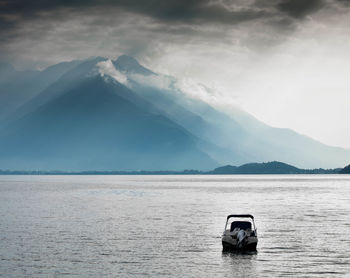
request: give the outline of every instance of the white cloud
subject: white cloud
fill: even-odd
[[[128,85],[128,80],[126,76],[115,68],[111,60],[109,58],[108,60],[97,63],[97,66],[102,77],[106,75],[111,77],[117,81],[118,82],[124,85]]]
[[[183,94],[187,97],[191,99],[199,99],[209,104],[219,108],[222,108],[230,106],[236,106],[237,104],[232,96],[228,96],[223,93],[224,89],[216,84],[207,84],[205,85],[194,79],[186,77],[178,79],[167,75],[157,74],[159,75],[151,75],[147,76],[138,74],[128,74],[128,78],[142,85],[167,91],[172,94]]]
[[[162,75],[150,75],[146,76],[139,74],[131,74],[130,73],[129,78],[136,82],[144,85],[147,86],[165,90],[169,90],[174,81],[174,79],[168,76]]]
[[[176,87],[189,97],[193,99],[199,99],[212,105],[218,107],[229,104],[234,104],[234,100],[232,97],[228,97],[223,94],[222,91],[214,86],[210,86],[202,84],[190,78],[181,78],[176,83]]]

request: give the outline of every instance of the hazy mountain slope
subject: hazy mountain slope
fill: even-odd
[[[67,63],[61,63],[48,68],[42,74],[45,76],[49,76],[51,81],[49,85],[40,91],[35,91],[31,98],[27,101],[22,103],[19,107],[3,120],[3,127],[14,121],[19,119],[54,98],[58,96],[70,88],[81,82],[90,74],[97,74],[96,68],[94,73],[92,71],[97,63],[106,59],[99,57],[95,57],[82,61],[74,61]]]
[[[250,137],[255,138],[260,138],[264,141],[261,150],[256,150],[256,146],[252,146],[251,149],[256,151],[263,159],[259,159],[255,161],[280,160],[295,165],[302,168],[334,168],[341,167],[350,161],[350,151],[347,149],[329,146],[322,143],[307,136],[298,133],[290,129],[284,128],[274,128],[263,123],[246,112],[236,108],[231,110],[229,113],[230,117],[234,118],[240,125],[245,127]]]
[[[227,117],[227,115],[217,111],[210,106],[198,100],[191,100],[176,87],[176,79],[172,77],[159,75],[141,66],[134,58],[124,55],[113,61],[113,65],[128,77],[128,87],[132,89],[140,97],[150,102],[160,110],[164,115],[185,128],[191,133],[201,139],[198,144],[201,149],[216,160],[222,163],[238,163],[245,160],[252,161],[239,149],[234,150],[224,147],[218,136],[221,132],[222,127],[223,117],[231,127],[235,125],[235,121]],[[205,107],[205,113],[197,113],[194,109],[195,105]],[[235,133],[234,139],[239,140],[238,135],[244,131]],[[233,142],[229,142],[230,147]],[[235,128],[239,129],[237,124]]]
[[[107,82],[101,76],[93,76],[85,79],[68,90],[57,95],[35,110],[14,122],[1,132],[0,141],[0,168],[21,169],[102,170],[127,170],[142,169],[146,170],[167,169],[179,169],[192,168],[209,169],[217,164],[207,155],[196,148],[196,138],[187,132],[181,127],[165,117],[156,113],[148,107],[136,105],[123,96],[134,94],[125,87],[118,83]]]
[[[18,73],[12,65],[6,62],[0,62],[0,83],[11,79]]]
[[[193,112],[188,108],[186,108],[182,105],[180,96],[174,96],[172,92],[164,89],[160,90],[156,88],[147,86],[131,81],[131,88],[141,97],[149,101],[159,109],[164,115],[180,125],[202,140],[199,141],[199,146],[203,151],[207,153],[216,160],[222,163],[237,163],[246,156],[241,155],[239,151],[233,151],[230,149],[222,146],[220,140],[216,140],[218,137],[213,138],[213,135],[217,135],[220,130],[217,125],[206,120],[201,116]]]
[[[42,71],[16,71],[10,64],[0,65],[0,121],[7,117],[22,105],[34,97],[59,78],[66,72],[77,66],[81,61],[73,61],[69,62],[65,62],[54,65],[47,68]]]
[[[210,143],[215,148],[210,148],[209,144],[203,144],[202,149],[209,153],[214,158],[224,164],[240,164],[254,161],[258,162],[278,160],[283,161],[305,168],[313,168],[322,167],[326,168],[339,167],[350,161],[350,151],[340,148],[328,146],[317,141],[288,129],[273,128],[263,123],[244,111],[233,107],[228,111],[223,112],[198,99],[193,99],[183,92],[176,85],[176,78],[158,75],[157,76],[140,74],[130,68],[125,72],[130,80],[130,86],[141,96],[150,101],[165,113],[173,120],[184,127],[192,133]],[[134,60],[131,64],[138,68]],[[127,56],[123,56],[123,60],[127,60]]]
[[[211,140],[218,142],[219,145],[229,149],[238,154],[238,160],[231,162],[236,165],[253,161],[257,162],[272,161],[276,160],[285,162],[303,168],[319,168],[317,167],[329,168],[340,167],[350,161],[350,152],[345,149],[328,146],[306,136],[297,133],[289,129],[275,128],[269,126],[259,121],[243,111],[232,108],[229,114],[223,115],[210,109],[205,109],[206,113],[196,112],[201,114],[202,118],[207,119],[209,118],[214,119],[213,125],[217,126],[218,131],[212,134]],[[204,114],[209,112],[209,117]]]
[[[31,81],[39,75],[40,71],[18,71],[14,69],[12,65],[8,64],[0,64],[0,122],[5,117],[12,112],[19,106],[30,99],[34,94],[32,87],[33,82]]]

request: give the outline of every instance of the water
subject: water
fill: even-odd
[[[0,277],[131,277],[313,277],[339,277],[350,276],[350,176],[318,176],[307,176],[0,176]],[[259,239],[257,253],[243,254],[222,253],[220,236],[224,227],[226,216],[232,213],[250,213],[255,216]]]

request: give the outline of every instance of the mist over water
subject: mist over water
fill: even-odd
[[[350,241],[349,237],[350,221],[350,177],[335,175],[287,176],[0,176],[0,277],[46,277],[50,276],[87,277],[279,277],[283,276],[322,277],[343,277],[350,272]],[[259,241],[256,253],[244,254],[222,253],[221,236],[227,215],[233,213],[250,213],[255,215]]]

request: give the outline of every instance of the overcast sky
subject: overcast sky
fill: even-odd
[[[148,0],[95,0],[51,1],[0,0],[0,60],[10,62],[20,69],[32,67],[41,68],[64,60],[79,59],[91,56],[102,56],[115,58],[121,54],[129,54],[138,59],[141,63],[155,71],[176,76],[189,84],[202,83],[211,88],[211,99],[218,105],[235,104],[268,124],[278,127],[288,127],[328,144],[350,148],[350,1],[344,0],[231,0]]]

